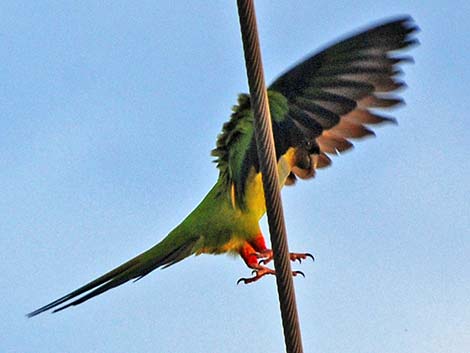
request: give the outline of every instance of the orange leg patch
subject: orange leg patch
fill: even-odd
[[[270,256],[272,252],[266,246],[265,240],[262,234],[260,232],[256,237],[249,241],[244,243],[244,245],[240,248],[239,253],[247,265],[249,267],[255,269],[259,269],[259,260]]]
[[[251,246],[255,249],[256,252],[261,253],[262,253],[270,249],[267,249],[264,237],[263,236],[260,232],[254,239],[250,241]]]
[[[254,248],[250,243],[246,242],[244,244],[239,251],[240,256],[242,257],[248,267],[253,268],[257,268],[258,266],[258,258],[259,258],[258,254]]]

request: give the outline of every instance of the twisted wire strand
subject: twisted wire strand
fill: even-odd
[[[274,254],[274,264],[276,271],[276,279],[282,319],[286,349],[287,353],[303,353],[300,327],[297,310],[287,238],[280,192],[276,158],[270,113],[261,57],[254,5],[253,0],[237,0],[240,24],[244,50],[246,67],[250,92],[251,105],[254,113],[254,124],[258,155],[262,177],[272,249]]]

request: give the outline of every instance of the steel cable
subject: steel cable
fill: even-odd
[[[250,93],[251,105],[254,115],[254,123],[258,154],[263,184],[271,242],[274,255],[274,262],[279,300],[283,325],[286,349],[286,353],[303,353],[301,335],[292,276],[286,230],[281,199],[273,134],[267,94],[265,83],[253,0],[237,0],[240,24]]]

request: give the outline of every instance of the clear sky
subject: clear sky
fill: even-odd
[[[196,256],[163,271],[154,272],[139,282],[126,284],[75,308],[26,320],[24,314],[74,289],[155,244],[199,202],[218,177],[209,153],[238,93],[247,91],[247,87],[235,1],[3,1],[0,9],[0,241],[2,274],[0,278],[0,353],[283,352],[283,340],[274,277],[249,286],[236,285],[237,278],[251,274],[241,260],[225,256]],[[357,143],[354,151],[334,159],[334,166],[318,173],[317,179],[284,190],[283,195],[291,250],[313,252],[317,261],[294,266],[308,277],[295,279],[305,352],[467,353],[470,346],[470,134],[469,129],[470,93],[470,1],[368,1],[341,2],[329,1],[258,1],[257,8],[266,76],[269,81],[304,56],[346,32],[393,14],[411,14],[421,28],[420,46],[412,50],[416,63],[405,67],[408,89],[403,93],[408,105],[393,112],[400,126],[385,126],[377,131],[377,138]]]

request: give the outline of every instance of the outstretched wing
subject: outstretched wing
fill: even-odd
[[[375,108],[390,108],[402,103],[402,99],[392,94],[405,85],[397,77],[401,72],[398,67],[400,63],[412,61],[410,57],[396,56],[396,52],[418,42],[412,36],[417,29],[410,17],[400,17],[380,24],[350,36],[328,47],[298,64],[275,80],[268,89],[277,156],[278,160],[291,148],[295,149],[296,155],[292,171],[285,184],[293,183],[297,176],[301,178],[314,177],[315,169],[327,166],[332,163],[328,155],[349,150],[353,145],[347,138],[360,138],[374,133],[365,125],[394,121],[394,119],[376,114]],[[226,185],[228,195],[236,200],[237,206],[244,208],[244,193],[249,174],[254,169],[257,173],[259,166],[253,129],[253,116],[250,109],[249,95],[241,95],[229,122],[224,125],[222,133],[218,136],[217,147],[213,151],[220,173],[220,177]]]

